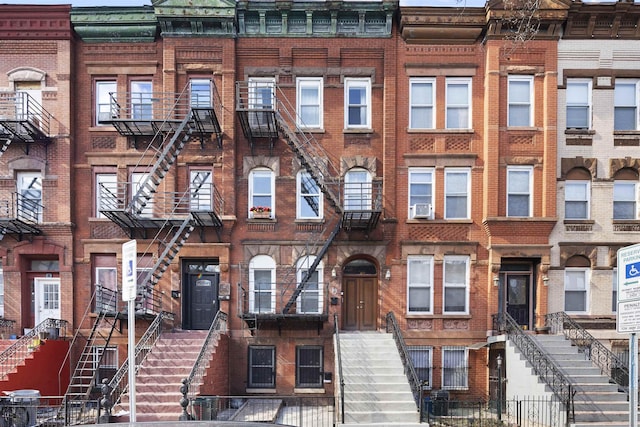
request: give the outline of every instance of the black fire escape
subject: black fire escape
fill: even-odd
[[[323,229],[306,246],[306,255],[313,255],[315,260],[299,272],[294,265],[279,286],[280,292],[285,298],[282,309],[275,313],[256,313],[250,306],[248,299],[239,298],[239,314],[252,328],[262,321],[281,321],[289,316],[320,321],[326,321],[327,313],[317,315],[295,314],[291,312],[332,244],[340,232],[370,231],[376,228],[382,212],[382,195],[380,182],[366,183],[347,183],[339,170],[333,163],[330,156],[312,134],[302,128],[295,108],[274,83],[265,81],[245,81],[236,83],[236,110],[243,132],[253,151],[256,144],[265,143],[272,149],[275,142],[281,138],[287,143],[309,175],[311,182],[301,184],[320,189],[324,195],[327,203],[337,213],[337,219],[332,222],[328,219]],[[241,289],[245,296],[249,293],[247,289]]]

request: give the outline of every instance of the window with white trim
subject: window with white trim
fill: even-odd
[[[449,390],[463,390],[468,388],[468,349],[464,347],[455,347],[442,347],[442,388]]]
[[[323,81],[322,77],[301,77],[296,79],[297,91],[297,115],[298,125],[302,128],[323,128]]]
[[[344,78],[345,96],[345,129],[360,128],[371,129],[371,79],[367,78]]]
[[[411,78],[409,83],[410,85],[409,102],[410,106],[409,121],[409,129],[435,129],[435,79],[431,78]]]
[[[190,96],[190,103],[191,107],[196,108],[209,108],[213,106],[212,97],[212,83],[210,79],[194,78],[189,80]]]
[[[130,102],[131,114],[130,118],[136,120],[149,120],[153,118],[152,91],[152,81],[139,81],[135,80],[130,82]]]
[[[372,199],[373,193],[372,178],[370,173],[367,169],[355,167],[349,170],[345,173],[344,182],[344,209],[349,211],[358,210],[370,210],[372,207]]]
[[[17,204],[18,210],[16,214],[18,218],[32,222],[36,222],[41,223],[43,219],[43,195],[42,176],[41,172],[22,171],[16,172],[16,180],[18,197]]]
[[[275,205],[274,201],[275,187],[275,177],[273,171],[267,168],[255,168],[249,174],[249,203],[248,201],[249,210],[248,214],[250,219],[254,217],[254,212],[263,211],[269,212],[269,218],[275,218]]]
[[[433,348],[430,346],[407,346],[408,353],[412,361],[419,380],[424,385],[426,389],[431,389],[432,379],[432,360]]]
[[[613,185],[613,220],[633,220],[637,218],[637,204],[638,182],[634,180],[616,179]]]
[[[300,170],[297,175],[297,218],[302,219],[318,219],[323,217],[323,194],[320,190],[320,188],[309,172],[305,170]]]
[[[530,166],[509,166],[507,169],[507,217],[532,217],[532,208],[533,196],[532,192],[533,184],[533,168]]]
[[[592,101],[591,92],[592,80],[568,79],[566,89],[566,128],[571,129],[590,129],[591,125],[591,103]]]
[[[131,192],[130,199],[133,201],[136,196],[138,192],[143,186],[149,175],[149,173],[141,172],[132,172],[131,175]],[[141,208],[140,215],[150,217],[153,215],[153,204],[154,206],[153,194],[149,193],[150,197],[142,207],[142,203],[145,202],[145,197],[141,194],[138,198],[139,205],[138,208]]]
[[[248,359],[249,369],[248,380],[248,388],[275,388],[276,369],[275,346],[249,346],[248,351],[249,352]]]
[[[631,131],[640,129],[640,124],[638,102],[640,98],[639,94],[640,88],[640,81],[636,80],[629,80],[617,79],[615,83],[614,96],[614,131]]]
[[[409,313],[416,313],[433,314],[433,264],[433,256],[416,256],[407,257],[407,305]]]
[[[448,255],[444,257],[443,266],[443,313],[450,314],[469,314],[469,256]]]
[[[321,260],[313,273],[312,273],[297,299],[297,313],[321,313],[323,309],[323,263]],[[316,259],[316,256],[306,256],[298,260],[297,265],[297,284],[300,285],[305,275]]]
[[[445,114],[446,122],[445,128],[450,129],[471,129],[471,102],[472,98],[471,83],[471,78],[446,78],[446,116]]]
[[[296,346],[296,387],[303,388],[319,388],[323,387],[324,374],[323,363],[323,348],[320,346]]]
[[[586,180],[567,180],[565,183],[565,219],[589,219],[590,205],[590,181]]]
[[[275,308],[276,300],[275,296],[276,268],[276,263],[270,256],[264,255],[257,255],[250,260],[249,267],[249,311],[252,313],[275,313]]]
[[[213,174],[211,170],[205,169],[198,170],[193,168],[190,172],[190,180],[189,184],[190,196],[190,211],[194,212],[203,211],[208,212],[213,210]]]
[[[117,177],[117,173],[96,173],[95,178],[96,185],[95,192],[96,197],[95,200],[95,216],[98,218],[106,218],[102,211],[105,210],[115,210],[123,206],[118,206],[118,198]]]
[[[508,126],[513,127],[529,127],[533,126],[533,76],[508,76]]]
[[[431,217],[433,216],[434,204],[434,198],[433,194],[434,188],[434,168],[409,168],[408,175],[409,181],[408,185],[409,189],[409,204],[408,209],[409,215],[409,219],[415,218],[418,211],[418,206],[425,208],[430,207]]]
[[[113,81],[95,81],[95,125],[100,126],[110,125],[110,123],[105,123],[112,119],[111,102],[116,98],[117,84],[115,80]]]
[[[588,309],[589,272],[589,268],[579,267],[566,267],[564,276],[564,296],[565,300],[564,311],[571,313],[586,313]]]
[[[470,170],[465,168],[447,168],[445,171],[445,219],[468,219],[470,210]]]
[[[248,79],[249,95],[249,123],[252,128],[264,128],[272,125],[271,117],[275,106],[275,78],[266,78],[252,77]],[[259,110],[267,110],[262,112]]]

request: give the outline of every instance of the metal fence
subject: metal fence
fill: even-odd
[[[0,426],[22,426],[26,427],[33,426],[46,426],[57,427],[78,424],[95,424],[98,420],[98,401],[86,401],[64,405],[60,411],[64,396],[40,396],[38,390],[18,390],[0,398]]]
[[[423,422],[427,422],[432,427],[442,426],[477,427],[509,426],[528,427],[556,427],[565,426],[566,422],[564,405],[557,398],[537,397],[513,398],[502,401],[490,400],[465,401],[442,399],[433,399],[426,397],[424,403]]]

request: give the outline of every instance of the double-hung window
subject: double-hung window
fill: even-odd
[[[350,129],[371,129],[371,80],[368,78],[344,78],[345,96],[345,128]]]
[[[638,185],[637,181],[625,180],[615,180],[613,188],[613,220],[632,220],[637,218],[637,206],[636,197],[638,189]]]
[[[349,211],[368,210],[372,208],[373,193],[372,178],[368,170],[356,167],[351,169],[345,173],[344,182],[344,208]]]
[[[407,294],[408,300],[407,305],[409,313],[416,313],[433,314],[433,256],[409,256],[407,259],[407,266],[408,270],[407,277]]]
[[[431,168],[410,168],[408,173],[409,181],[409,218],[432,218],[434,206],[433,202],[434,176],[434,170]]]
[[[257,212],[269,212],[269,217],[273,218],[275,214],[275,205],[274,201],[275,183],[274,174],[272,170],[265,168],[258,168],[251,171],[249,175],[249,217],[251,218],[255,217]]]
[[[249,81],[249,123],[252,128],[262,128],[272,126],[271,118],[275,103],[275,78],[250,78]]]
[[[118,205],[118,198],[117,177],[117,173],[99,173],[95,175],[96,179],[96,186],[95,193],[96,197],[95,202],[95,210],[96,208],[95,216],[98,218],[106,218],[102,211],[112,211],[123,207]]]
[[[189,185],[190,195],[190,211],[213,211],[213,191],[212,174],[211,170],[190,170],[190,181]]]
[[[318,185],[309,172],[303,170],[298,172],[297,177],[297,218],[302,219],[318,219],[323,217],[323,195]]]
[[[189,80],[190,88],[190,104],[192,108],[208,108],[212,107],[212,84],[211,80],[207,79],[198,79],[194,78]]]
[[[565,183],[565,219],[575,219],[580,220],[585,219],[589,219],[589,213],[590,209],[589,205],[590,199],[590,181],[576,180],[567,180]]]
[[[471,78],[446,78],[446,129],[471,129]]]
[[[532,195],[533,169],[529,166],[510,166],[507,170],[507,217],[532,217]]]
[[[309,275],[308,279],[304,285],[297,300],[297,313],[321,313],[323,308],[322,290],[323,290],[322,280],[323,276],[323,264],[321,260],[313,273]],[[297,279],[298,287],[302,282],[303,278],[307,275],[309,268],[316,260],[316,256],[306,256],[297,261]]]
[[[275,346],[249,346],[248,365],[249,363],[248,384],[248,388],[275,388],[276,369]]]
[[[153,118],[152,97],[152,81],[132,81],[130,84],[130,97],[131,119],[138,120],[149,120]]]
[[[566,127],[570,129],[590,129],[591,121],[591,80],[581,80],[573,79],[567,81],[566,92]]]
[[[443,313],[469,314],[469,256],[445,256],[443,266]]]
[[[470,173],[469,169],[455,168],[449,168],[445,170],[445,219],[465,219],[469,218],[470,204]]]
[[[313,128],[318,129],[323,127],[323,113],[322,109],[323,103],[323,79],[320,77],[315,78],[305,77],[296,79],[297,91],[297,113],[298,125],[302,128]]]
[[[468,350],[464,347],[447,347],[442,347],[442,388],[452,390],[462,390],[468,388]]]
[[[564,311],[574,313],[587,313],[589,273],[589,269],[581,267],[565,267],[564,284],[564,291],[565,302]]]
[[[619,131],[630,131],[639,129],[639,119],[638,106],[640,81],[634,80],[616,80],[614,92],[614,130]]]
[[[154,205],[153,194],[143,187],[150,174],[146,173],[135,172],[131,174],[131,200],[135,201],[136,209],[139,209],[139,213],[143,216],[150,217],[153,215],[153,207]]]
[[[432,347],[428,346],[407,346],[408,353],[410,357],[419,380],[426,388],[430,389],[432,382]]]
[[[410,97],[409,101],[410,105],[409,129],[433,129],[435,126],[435,110],[434,106],[435,94],[435,79],[431,78],[412,78],[410,81]]]
[[[42,174],[39,172],[18,172],[16,177],[17,183],[17,191],[18,195],[17,206],[18,207],[17,216],[20,219],[26,220],[30,222],[42,222],[43,218],[43,213]]]
[[[508,126],[513,127],[529,127],[533,126],[533,76],[509,76],[508,81]]]
[[[249,264],[249,309],[251,313],[275,313],[275,291],[276,265],[274,260],[270,256],[264,255],[259,255],[252,258]]]
[[[108,121],[116,117],[112,117],[112,113],[115,115],[119,113],[116,110],[112,111],[112,106],[111,104],[115,99],[117,87],[116,81],[96,81],[95,86],[95,126],[104,125],[108,125]]]
[[[318,388],[323,386],[323,348],[320,346],[296,346],[296,387],[305,388]]]

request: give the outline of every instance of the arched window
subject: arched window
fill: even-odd
[[[275,291],[276,269],[276,263],[270,256],[264,255],[258,255],[251,259],[249,266],[249,310],[253,313],[275,313]]]
[[[249,175],[249,199],[248,203],[249,209],[249,218],[255,218],[254,213],[261,212],[269,212],[268,217],[275,218],[275,205],[274,201],[275,185],[274,173],[269,168],[254,168]]]
[[[638,219],[637,208],[638,172],[629,168],[624,168],[617,172],[614,178],[613,197],[613,219]]]
[[[323,309],[323,263],[321,260],[305,285],[297,300],[297,313],[321,313]],[[316,259],[316,256],[306,256],[299,259],[297,263],[297,283],[300,284],[305,275]]]
[[[344,206],[345,210],[371,210],[372,206],[372,178],[370,172],[363,168],[354,168],[346,172],[345,176],[344,201]]]
[[[564,283],[564,299],[565,297],[564,311],[571,313],[588,313],[589,292],[590,278],[590,263],[589,259],[583,256],[577,255],[568,259],[565,266]]]
[[[565,219],[589,219],[590,215],[590,194],[591,174],[586,170],[582,168],[574,168],[567,174],[567,178],[565,184]]]

